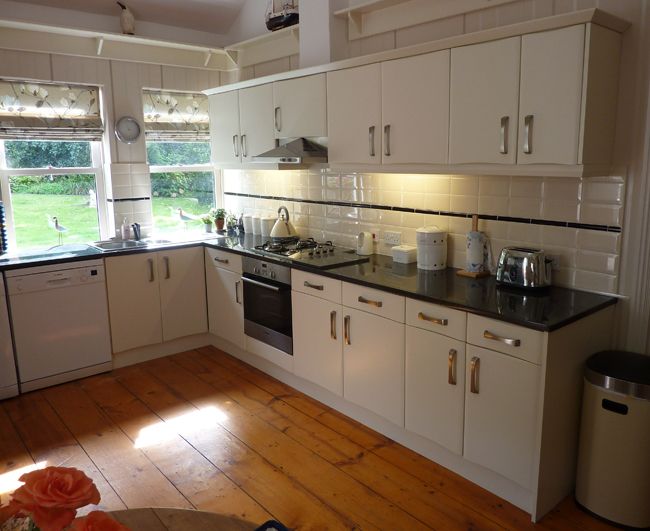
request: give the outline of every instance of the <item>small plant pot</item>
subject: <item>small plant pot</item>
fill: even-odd
[[[206,223],[205,222],[204,227],[206,233],[211,233],[213,232],[212,227],[213,227],[212,223]]]
[[[223,231],[225,220],[223,219],[216,219],[215,222],[216,227],[218,232],[219,232]]]

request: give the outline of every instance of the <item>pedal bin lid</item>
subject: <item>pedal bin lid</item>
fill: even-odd
[[[586,363],[585,377],[588,382],[607,390],[650,401],[650,356],[631,352],[610,350],[597,353],[590,357]]]

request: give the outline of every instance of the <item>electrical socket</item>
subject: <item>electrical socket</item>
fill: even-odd
[[[401,244],[401,239],[402,233],[395,231],[384,231],[383,237],[385,244],[390,245],[396,246]]]
[[[554,271],[558,271],[560,268],[560,256],[558,255],[552,254],[548,254],[547,256],[546,254],[546,259],[551,261],[551,269]]]

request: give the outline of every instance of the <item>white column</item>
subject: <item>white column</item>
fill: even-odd
[[[346,20],[333,17],[333,12],[339,9],[347,7],[347,2],[343,0],[301,0],[299,5],[300,17],[300,68],[320,65],[347,58],[348,54],[347,25]]]

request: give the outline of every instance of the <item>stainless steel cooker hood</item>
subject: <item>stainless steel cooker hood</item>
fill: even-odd
[[[252,162],[261,163],[266,163],[296,165],[320,164],[328,162],[328,153],[326,148],[317,143],[305,138],[299,138],[277,147],[259,155],[252,157]]]

